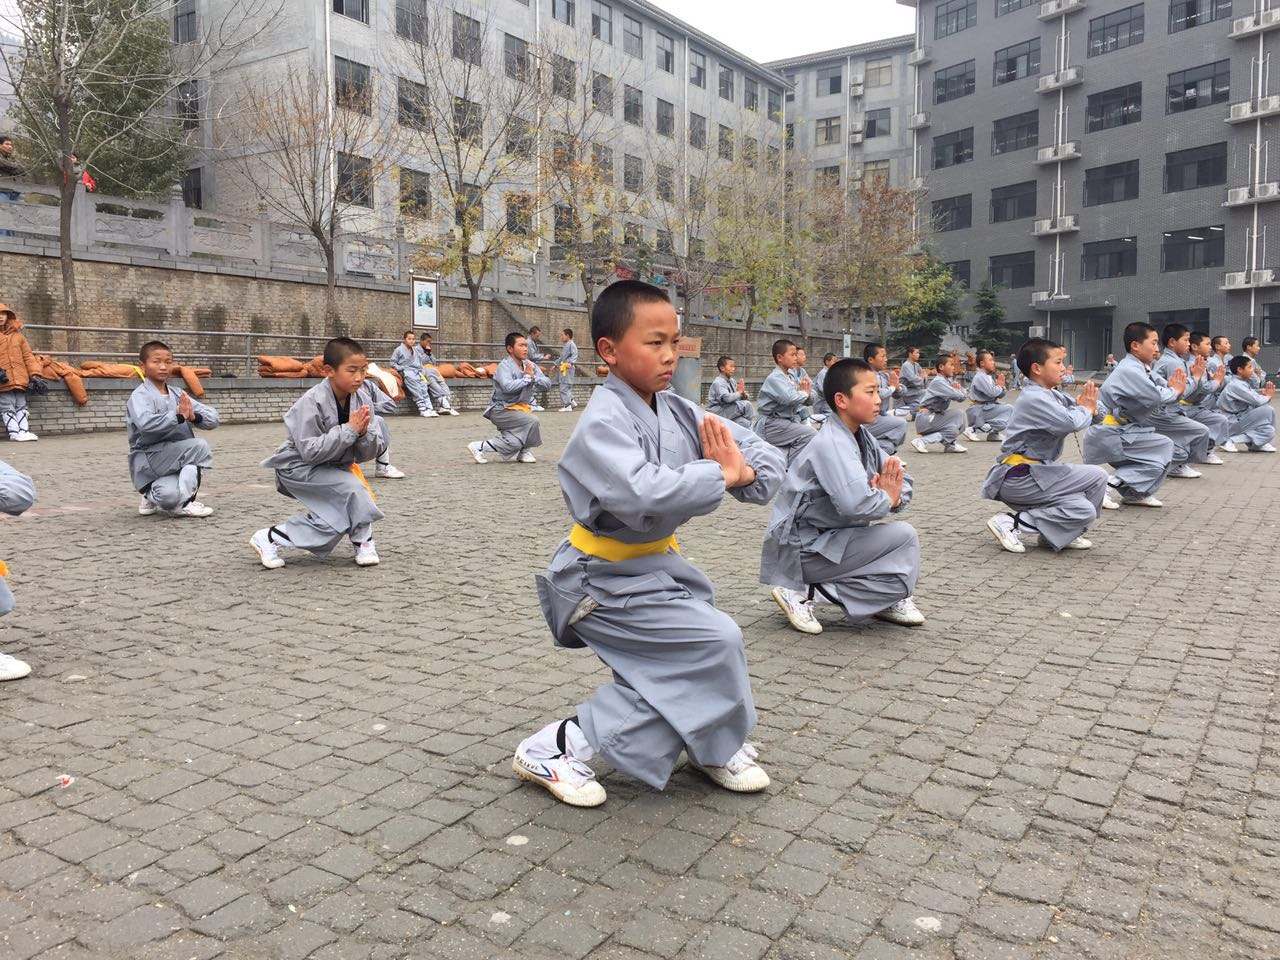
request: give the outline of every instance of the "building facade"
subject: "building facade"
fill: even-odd
[[[935,250],[967,284],[997,283],[1011,323],[1065,342],[1077,367],[1096,370],[1110,353],[1121,354],[1120,332],[1129,321],[1180,322],[1194,330],[1229,335],[1237,349],[1243,335],[1261,336],[1269,370],[1280,360],[1280,265],[1273,271],[1280,237],[1280,158],[1268,156],[1280,109],[1280,78],[1270,72],[1270,56],[1280,42],[1280,15],[1264,0],[898,0],[916,9],[913,98],[913,174],[925,191],[920,208]]]

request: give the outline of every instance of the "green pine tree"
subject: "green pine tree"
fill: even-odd
[[[930,256],[907,280],[905,294],[899,306],[893,310],[892,325],[888,338],[888,349],[892,356],[904,355],[908,347],[918,347],[926,364],[937,354],[948,328],[958,323],[960,319],[959,305],[961,290],[944,264]]]
[[[1011,332],[1006,325],[1006,313],[995,289],[987,279],[975,293],[975,311],[977,319],[974,331],[970,338],[970,345],[977,349],[991,350],[997,357],[1005,356],[1011,344]]]

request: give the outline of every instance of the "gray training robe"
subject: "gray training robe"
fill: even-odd
[[[1260,390],[1265,384],[1267,374],[1261,365],[1258,355],[1250,355],[1253,366],[1253,373],[1249,380],[1250,385],[1256,390]]]
[[[762,384],[757,396],[757,417],[753,428],[765,441],[783,451],[789,465],[816,433],[804,420],[805,407],[812,403],[811,395],[800,390],[796,381],[780,367],[775,367]]]
[[[1127,354],[1104,380],[1099,392],[1098,416],[1083,436],[1082,446],[1084,462],[1091,464],[1107,463],[1115,468],[1114,477],[1123,495],[1151,496],[1163,483],[1173,456],[1174,444],[1171,439],[1139,421],[1140,417],[1175,400],[1177,395],[1166,385],[1155,380],[1146,366],[1131,354]],[[1104,418],[1108,415],[1118,420],[1120,425],[1107,425]]]
[[[737,384],[732,378],[718,373],[709,386],[706,407],[708,411],[726,420],[732,421],[748,429],[755,414],[754,406],[738,391]]]
[[[920,550],[916,530],[906,522],[879,523],[911,502],[912,482],[905,474],[900,507],[893,508],[886,493],[871,486],[870,479],[880,472],[887,457],[865,426],[855,435],[839,416],[833,416],[791,466],[775,503],[762,551],[760,581],[802,591],[809,585],[821,585],[839,601],[849,619],[855,622],[873,616],[914,593],[919,571]]]
[[[1033,529],[1057,552],[1081,535],[1097,519],[1107,487],[1108,474],[1098,466],[1059,463],[1066,437],[1091,425],[1093,415],[1061,390],[1050,390],[1028,379],[1014,405],[999,458],[988,474],[981,491],[985,498],[1006,503],[1017,511],[1019,525]],[[1012,466],[1002,462],[1004,458],[1015,453],[1040,462],[1033,464]]]
[[[341,419],[339,407],[328,379],[302,395],[285,414],[286,440],[278,450],[260,465],[276,470],[278,492],[299,501],[308,509],[272,529],[272,538],[325,557],[345,535],[358,544],[371,538],[371,524],[384,516],[361,480],[350,470],[351,465],[372,461],[386,450],[389,434],[384,419],[375,412],[383,401],[372,384],[365,382],[349,399],[349,414],[366,405],[374,412],[363,436]]]
[[[1189,459],[1194,462],[1204,462],[1215,443],[1225,438],[1220,435],[1225,428],[1225,417],[1210,409],[1197,415],[1197,405],[1212,395],[1215,385],[1205,377],[1197,378],[1192,375],[1190,356],[1183,358],[1166,346],[1152,367],[1153,376],[1167,385],[1169,379],[1176,370],[1183,369],[1187,376],[1187,386],[1179,398],[1145,421],[1175,441],[1174,463],[1179,463]],[[1180,456],[1180,450],[1185,447],[1187,456]],[[1191,424],[1201,428],[1196,430]]]
[[[557,368],[557,378],[558,390],[561,407],[568,407],[573,405],[573,388],[576,366],[579,354],[578,347],[572,339],[563,343]]]
[[[908,420],[893,415],[889,412],[893,407],[892,399],[900,394],[900,389],[890,385],[890,377],[888,371],[876,371],[880,401],[880,414],[873,423],[865,427],[877,441],[886,456],[894,455],[905,441],[908,430]]]
[[[493,451],[505,458],[513,458],[524,450],[541,445],[540,427],[536,416],[531,413],[510,408],[515,405],[531,405],[535,387],[546,389],[551,385],[548,379],[536,365],[533,374],[526,373],[514,357],[508,356],[501,361],[494,375],[494,385],[490,403],[483,416],[494,424],[500,432],[500,436],[484,441],[482,448]]]
[[[400,374],[404,381],[406,391],[414,402],[420,413],[433,410],[433,400],[440,400],[442,408],[448,408],[449,391],[447,387],[443,387],[443,396],[441,396],[441,388],[443,381],[438,372],[426,367],[431,363],[426,352],[417,344],[411,350],[402,343],[393,352],[390,360],[392,368]],[[435,385],[432,381],[439,381],[439,385]]]
[[[173,512],[194,499],[200,486],[201,471],[212,467],[211,450],[206,440],[194,437],[193,425],[182,419],[177,412],[179,399],[186,391],[172,383],[166,383],[167,391],[162,393],[150,380],[144,380],[127,399],[125,419],[129,449],[129,466],[134,487],[160,509]],[[196,416],[195,426],[209,431],[219,425],[217,410],[192,398],[191,402]]]
[[[1236,376],[1229,376],[1219,394],[1217,410],[1229,419],[1226,430],[1229,438],[1236,442],[1244,442],[1255,448],[1272,442],[1276,434],[1276,417],[1270,399],[1259,392],[1248,381]]]
[[[0,512],[13,516],[20,515],[32,506],[36,499],[36,491],[31,478],[13,468],[5,462],[0,461]],[[6,578],[0,576],[0,615],[4,615],[12,611],[14,604],[13,594],[7,584]]]
[[[914,414],[926,390],[926,382],[923,369],[918,362],[907,360],[902,363],[899,372],[900,383],[899,396],[902,401],[902,405]]]
[[[942,375],[936,375],[929,383],[919,404],[915,422],[917,435],[927,442],[940,442],[949,447],[954,444],[965,422],[965,413],[959,408],[949,409],[951,403],[967,399],[967,394]]]
[[[998,385],[994,377],[983,370],[978,370],[974,375],[968,394],[974,402],[966,412],[968,427],[979,432],[995,434],[1005,431],[1013,410],[1010,404],[998,402],[1006,395],[1006,389]]]
[[[660,789],[666,784],[682,749],[701,765],[723,765],[743,744],[756,721],[741,631],[731,617],[715,608],[711,582],[681,554],[669,551],[614,563],[580,552],[566,540],[557,548],[546,571],[535,578],[542,609],[557,645],[589,648],[612,670],[614,676],[578,708],[579,725],[594,750],[624,773]],[[592,532],[630,544],[665,540],[690,518],[710,514],[722,501],[726,487],[719,464],[703,458],[698,430],[705,412],[669,390],[656,394],[653,409],[628,385],[612,373],[592,394],[556,468],[571,518]],[[736,500],[766,504],[776,492],[783,475],[783,455],[749,431],[726,420],[756,478],[752,485],[728,491]]]
[[[824,392],[825,380],[830,367],[824,366],[812,381],[812,390],[813,400],[812,413],[816,415],[828,416],[833,412],[826,401]]]

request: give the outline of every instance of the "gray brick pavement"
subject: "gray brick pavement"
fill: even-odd
[[[756,736],[775,786],[762,797],[727,796],[683,769],[662,796],[604,772],[611,799],[601,811],[571,811],[510,777],[509,754],[523,730],[570,710],[604,673],[590,655],[553,649],[535,604],[531,577],[566,529],[553,468],[573,417],[546,414],[540,464],[473,466],[462,443],[488,431],[478,417],[393,423],[395,459],[411,478],[381,483],[380,568],[357,570],[345,555],[264,572],[248,551],[248,533],[290,511],[257,464],[280,440],[277,426],[227,427],[213,435],[216,463],[203,498],[218,511],[206,522],[136,517],[119,433],[0,446],[0,456],[37,477],[39,508],[2,528],[19,609],[0,625],[0,646],[33,662],[32,678],[0,686],[0,958],[567,958],[920,958],[1075,960],[1255,958],[1280,956],[1280,715],[1274,614],[1280,591],[1271,572],[1280,459],[1236,456],[1200,481],[1171,481],[1165,510],[1107,513],[1088,554],[1002,554],[980,525],[992,509],[976,493],[993,447],[973,443],[969,456],[909,455],[918,490],[909,516],[923,535],[922,629],[832,627],[816,638],[789,631],[754,577],[766,512],[732,503],[689,527],[681,542],[718,585],[720,604],[744,626],[762,720]]]

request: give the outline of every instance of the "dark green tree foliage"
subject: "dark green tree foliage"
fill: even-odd
[[[988,279],[975,293],[975,307],[976,321],[973,334],[969,337],[970,343],[975,349],[984,349],[992,351],[997,357],[1002,357],[1008,352],[1011,342],[1011,332],[1006,325],[1006,314],[997,292]]]
[[[948,328],[959,323],[961,317],[959,305],[962,290],[954,281],[948,268],[938,260],[931,257],[921,261],[919,266],[908,278],[904,297],[893,313],[892,325],[888,337],[888,348],[891,355],[896,357],[905,354],[907,348],[913,346],[921,348],[923,361],[928,363],[939,350]]]

